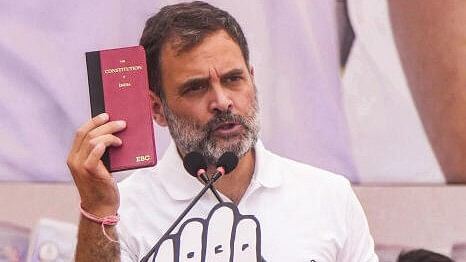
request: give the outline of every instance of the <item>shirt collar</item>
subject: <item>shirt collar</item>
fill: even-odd
[[[278,157],[266,149],[265,148],[261,140],[258,140],[255,146],[255,170],[253,178],[262,186],[266,188],[274,188],[279,187],[282,183],[283,178],[282,175],[282,171],[278,169],[277,163]]]
[[[191,175],[184,169],[182,160],[178,152],[175,144],[172,139],[162,158],[159,162],[157,168],[158,170],[157,175],[161,175],[161,183],[170,196],[172,198],[176,200],[189,200],[194,198],[203,188],[203,184]],[[282,172],[276,169],[275,164],[276,156],[265,149],[260,139],[256,144],[255,149],[255,169],[253,179],[261,186],[268,188],[274,188],[280,186],[282,182]]]

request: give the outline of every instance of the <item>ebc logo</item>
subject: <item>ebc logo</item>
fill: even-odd
[[[143,155],[139,156],[136,156],[136,162],[143,162],[148,161],[152,158],[151,157],[150,155]]]

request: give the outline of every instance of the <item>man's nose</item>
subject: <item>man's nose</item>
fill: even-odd
[[[224,87],[219,83],[213,83],[211,88],[210,89],[210,102],[209,107],[210,111],[215,112],[222,112],[231,111],[233,107],[233,102],[231,98],[231,95],[225,87]]]

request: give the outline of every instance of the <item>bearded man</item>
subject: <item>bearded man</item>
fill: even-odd
[[[254,71],[249,62],[249,52],[246,40],[240,27],[234,18],[226,12],[203,2],[194,2],[166,6],[147,21],[140,43],[146,51],[154,121],[169,128],[173,141],[156,167],[138,171],[118,185],[100,161],[107,146],[119,146],[124,142],[112,134],[125,129],[125,121],[109,121],[107,113],[97,116],[82,126],[78,131],[68,159],[68,163],[82,200],[81,207],[88,214],[98,217],[120,214],[120,223],[116,226],[106,226],[104,232],[99,224],[86,217],[81,218],[76,255],[76,261],[138,261],[145,255],[195,196],[203,187],[202,181],[190,176],[183,168],[182,158],[191,151],[201,152],[208,161],[208,175],[213,172],[217,160],[224,153],[230,151],[238,155],[239,163],[229,175],[221,177],[215,185],[222,198],[235,204],[242,213],[254,215],[260,223],[262,255],[269,261],[377,261],[364,212],[346,179],[323,170],[280,157],[266,150],[258,138],[259,128],[257,94],[254,82]],[[205,218],[218,201],[211,193],[203,197],[186,218]]]

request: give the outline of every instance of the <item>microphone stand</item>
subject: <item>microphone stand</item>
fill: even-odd
[[[212,192],[218,201],[220,203],[224,203],[223,199],[222,199],[218,193],[218,192],[212,184],[210,187],[211,192]],[[207,184],[210,180],[205,173],[203,173],[198,176],[202,179],[203,182]]]
[[[208,179],[204,172],[200,177],[206,183],[204,187],[193,200],[188,206],[179,216],[166,232],[144,257],[139,262],[145,262],[149,261],[150,257],[154,255],[153,260],[155,260],[155,256],[154,254],[156,250],[165,238],[166,239],[169,235],[176,227],[186,215],[194,206],[206,192],[209,188],[220,203],[224,202],[216,190],[212,185],[224,174],[221,172],[215,172],[211,179]],[[266,262],[266,261],[261,254],[261,261]]]
[[[142,262],[147,262],[150,258],[155,252],[164,239],[166,239],[169,235],[176,227],[186,215],[194,206],[205,193],[208,189],[212,187],[213,183],[215,182],[223,175],[222,172],[215,172],[211,179],[209,181],[193,200],[188,206],[179,216],[166,232],[144,257],[139,261]]]
[[[213,185],[213,183],[210,187],[210,188],[212,192],[215,196],[217,199],[219,203],[224,203],[224,202]],[[203,173],[198,176],[206,183],[210,182],[209,181],[209,178],[207,177],[205,173]],[[267,262],[263,257],[261,253],[261,261],[263,262]]]

